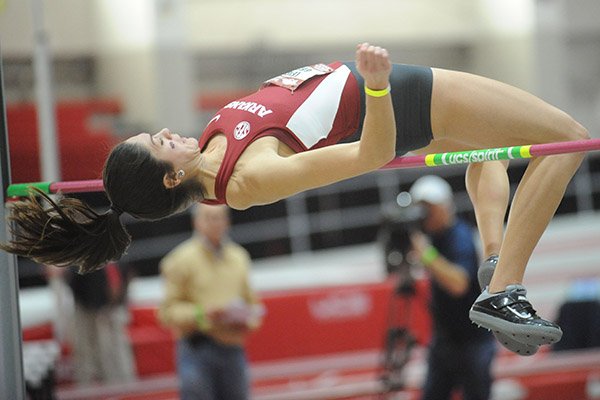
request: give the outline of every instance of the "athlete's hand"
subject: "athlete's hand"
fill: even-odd
[[[389,83],[389,77],[392,67],[387,50],[378,46],[374,46],[367,43],[363,43],[358,45],[357,44],[356,59],[356,63],[357,69],[363,78],[367,87],[374,90],[381,90],[386,88]]]

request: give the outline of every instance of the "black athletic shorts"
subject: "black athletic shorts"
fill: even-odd
[[[400,156],[410,151],[427,146],[433,138],[430,114],[433,77],[430,67],[400,64],[394,64],[390,77],[391,93],[395,117],[397,134],[396,145],[396,154]],[[357,70],[354,62],[343,63],[348,66],[357,80],[361,99],[361,107],[360,124],[357,131],[343,142],[359,140],[365,114],[365,105],[364,80]]]

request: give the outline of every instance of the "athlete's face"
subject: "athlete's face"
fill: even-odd
[[[200,152],[197,139],[182,136],[172,133],[166,128],[153,135],[146,133],[141,133],[126,140],[126,142],[143,146],[149,150],[153,156],[160,160],[169,162],[173,165],[175,170],[181,169],[185,170],[189,163],[197,159]]]

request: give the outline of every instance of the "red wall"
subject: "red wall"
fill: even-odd
[[[260,329],[250,335],[247,344],[247,350],[250,361],[271,361],[289,358],[297,358],[341,352],[382,349],[387,327],[394,285],[390,282],[376,284],[328,287],[280,292],[261,293],[267,312]],[[133,319],[129,330],[137,363],[139,375],[146,375],[173,372],[175,367],[173,337],[169,330],[158,325],[156,318],[156,307],[133,309]],[[426,343],[430,334],[430,318],[427,309],[428,287],[426,281],[418,281],[417,293],[412,302],[410,328],[421,344]],[[404,309],[402,304],[394,303],[394,310],[398,310],[400,318]]]
[[[329,287],[264,294],[262,298],[268,311],[262,327],[248,339],[248,351],[250,359],[254,361],[273,360],[283,358],[309,356],[349,351],[381,348],[384,342],[392,297],[393,287],[391,281],[379,284]],[[420,294],[415,298],[412,327],[421,341],[426,341],[429,334],[429,316],[424,302],[427,288],[425,282],[420,282],[419,287]],[[402,311],[402,307],[394,303],[394,309]]]
[[[103,115],[115,116],[121,112],[121,107],[119,102],[112,100],[83,100],[81,101],[66,101],[58,102],[56,106],[56,114],[58,145],[60,155],[61,181],[76,180],[97,179],[101,177],[102,167],[107,154],[118,140],[112,133],[107,125],[102,126],[94,123],[94,116]],[[12,183],[36,182],[41,180],[39,154],[37,119],[37,113],[35,105],[31,103],[18,103],[7,105],[7,121],[12,179]]]

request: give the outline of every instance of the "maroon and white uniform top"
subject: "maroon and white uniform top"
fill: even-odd
[[[217,112],[208,124],[200,138],[199,145],[202,150],[211,138],[217,134],[224,134],[227,140],[227,147],[222,164],[216,177],[215,190],[217,200],[206,200],[203,202],[222,204],[226,203],[225,195],[227,184],[233,172],[235,164],[248,145],[258,138],[266,136],[274,136],[296,152],[301,152],[337,143],[342,139],[353,134],[359,128],[360,102],[357,81],[347,66],[338,61],[328,65],[321,64],[300,68],[269,80],[255,93],[230,103]]]

